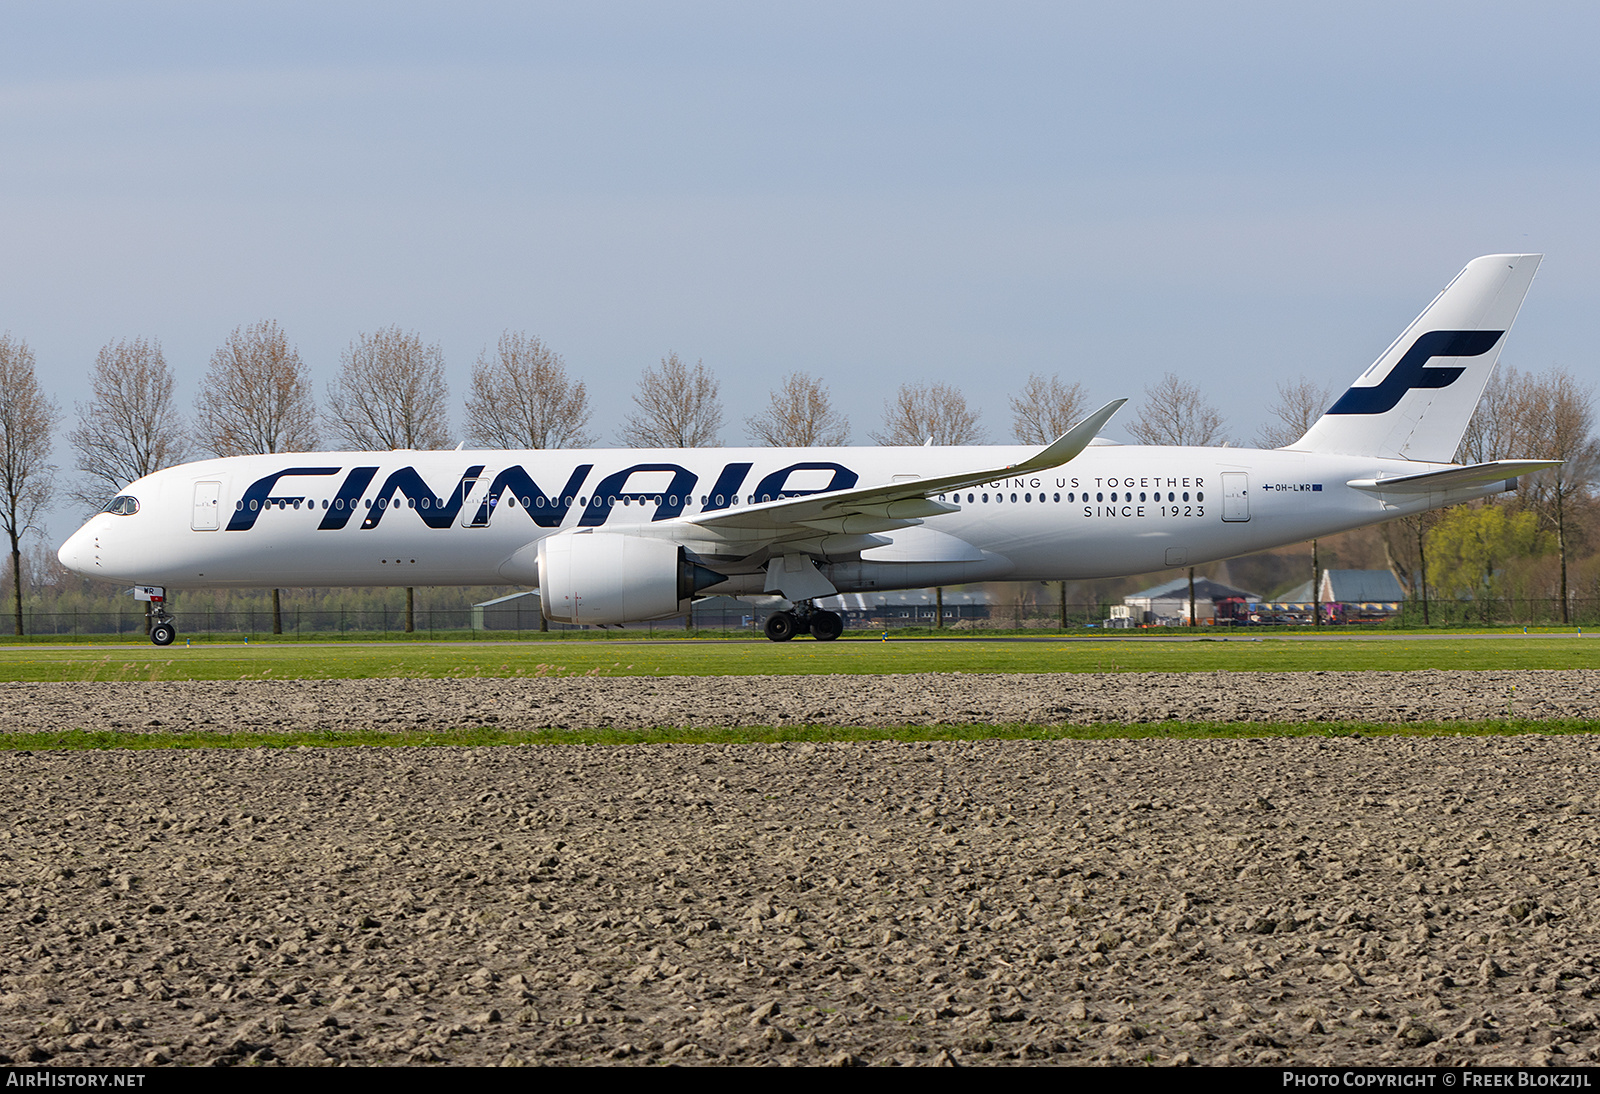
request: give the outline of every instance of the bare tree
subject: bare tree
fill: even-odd
[[[621,435],[623,444],[637,448],[684,448],[717,445],[722,419],[718,382],[700,361],[691,369],[674,353],[669,353],[658,369],[646,369],[633,398],[638,410],[629,417]]]
[[[1568,566],[1572,535],[1570,518],[1573,504],[1586,496],[1600,471],[1600,446],[1594,441],[1594,393],[1564,370],[1555,369],[1538,376],[1504,366],[1491,379],[1468,426],[1455,458],[1459,463],[1477,463],[1503,459],[1528,458],[1564,461],[1560,466],[1525,476],[1518,501],[1532,510],[1545,528],[1554,531],[1559,561],[1562,622],[1570,622]]]
[[[1407,590],[1413,602],[1421,602],[1424,625],[1431,624],[1427,552],[1426,547],[1428,534],[1442,517],[1444,510],[1433,510],[1401,518],[1378,526],[1384,549],[1385,558],[1390,570]]]
[[[782,386],[772,391],[768,408],[760,414],[747,419],[746,426],[752,438],[759,444],[774,447],[797,446],[838,446],[847,443],[849,428],[847,418],[833,408],[827,387],[819,379],[796,371],[787,377]]]
[[[1030,376],[1021,392],[1010,400],[1016,439],[1020,444],[1047,445],[1057,439],[1084,417],[1087,410],[1087,396],[1081,383],[1064,384],[1057,373],[1048,378],[1035,374]]]
[[[1258,432],[1256,442],[1261,448],[1278,448],[1285,447],[1299,440],[1333,403],[1333,397],[1329,388],[1302,377],[1296,381],[1281,381],[1278,385],[1278,402],[1270,409],[1277,420],[1264,425]]]
[[[1542,376],[1528,377],[1522,398],[1526,455],[1533,458],[1565,461],[1559,466],[1528,476],[1523,491],[1524,499],[1547,527],[1554,531],[1560,562],[1561,621],[1570,623],[1568,588],[1569,512],[1576,499],[1586,496],[1600,469],[1600,447],[1592,436],[1594,417],[1592,388],[1578,383],[1566,370],[1552,370]]]
[[[1127,426],[1129,434],[1141,444],[1177,446],[1208,446],[1226,443],[1223,417],[1201,394],[1198,388],[1181,380],[1176,374],[1168,372],[1158,383],[1146,388],[1146,400],[1139,419]]]
[[[274,321],[267,320],[235,329],[213,354],[196,405],[199,444],[219,456],[229,456],[315,450],[320,441],[308,368]]]
[[[448,394],[442,351],[438,345],[425,345],[418,334],[391,327],[357,337],[342,354],[342,372],[328,390],[327,426],[341,444],[355,450],[434,449],[451,447],[446,407]]]
[[[883,430],[869,435],[879,445],[922,445],[928,443],[943,446],[978,444],[983,440],[978,424],[979,413],[969,407],[965,397],[959,390],[941,383],[903,384],[894,399],[886,403]]]
[[[314,450],[319,442],[309,370],[274,320],[265,320],[246,327],[237,327],[214,353],[195,404],[200,444],[219,457]],[[272,589],[273,634],[282,634],[281,590]]]
[[[84,477],[70,492],[70,497],[95,510],[129,483],[162,468],[185,461],[190,453],[185,423],[175,410],[174,381],[158,342],[139,338],[110,343],[99,351],[91,380],[94,396],[88,403],[76,403],[77,426],[67,434]]]
[[[469,442],[484,447],[506,449],[553,449],[591,446],[595,438],[583,431],[591,415],[585,384],[569,380],[564,361],[537,338],[522,332],[504,331],[493,356],[485,349],[474,366],[471,390],[466,402],[466,430]]]
[[[1561,460],[1560,466],[1525,476],[1519,498],[1502,504],[1526,506],[1535,513],[1543,527],[1554,532],[1559,560],[1561,615],[1563,622],[1570,621],[1568,566],[1572,538],[1571,511],[1574,503],[1586,498],[1600,469],[1600,450],[1592,436],[1594,424],[1593,392],[1562,369],[1536,375],[1501,366],[1486,387],[1456,453],[1456,462],[1469,464],[1504,459],[1527,458]]]
[[[1456,462],[1467,464],[1528,457],[1529,424],[1534,411],[1528,404],[1531,377],[1510,366],[1498,366],[1489,381],[1469,422],[1456,455]]]
[[[417,334],[392,327],[359,336],[344,352],[341,374],[328,391],[328,425],[346,447],[359,450],[438,449],[451,446],[445,406],[448,395],[442,351],[437,345],[425,345]],[[405,632],[415,632],[415,587],[406,587]]]
[[[22,605],[21,538],[37,526],[38,518],[49,501],[55,469],[49,462],[52,432],[60,413],[54,404],[41,393],[36,380],[34,356],[25,341],[12,339],[9,332],[0,337],[0,523],[9,537],[12,567],[15,634],[24,634]]]

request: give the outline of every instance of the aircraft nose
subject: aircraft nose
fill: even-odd
[[[61,547],[58,552],[58,558],[62,565],[73,572],[89,576],[95,576],[95,569],[98,563],[98,546],[94,535],[87,524],[70,537]]]

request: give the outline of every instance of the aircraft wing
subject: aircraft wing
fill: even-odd
[[[855,488],[743,506],[687,517],[653,526],[652,533],[682,535],[688,524],[693,539],[767,544],[819,536],[860,536],[863,541],[856,551],[885,541],[870,534],[918,524],[921,518],[957,511],[960,507],[931,499],[935,494],[957,490],[1006,477],[1032,473],[1060,466],[1076,458],[1127,400],[1119,399],[1105,405],[1032,457],[1009,466]],[[835,541],[832,550],[851,550],[847,543]]]
[[[1350,487],[1372,493],[1419,494],[1481,486],[1500,480],[1510,480],[1522,475],[1560,465],[1564,461],[1532,460],[1501,460],[1486,463],[1381,479],[1355,479],[1346,483]]]

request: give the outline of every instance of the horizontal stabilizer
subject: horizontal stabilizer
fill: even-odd
[[[1474,465],[1381,479],[1358,479],[1349,481],[1347,485],[1353,488],[1374,493],[1405,494],[1421,494],[1482,486],[1498,481],[1514,479],[1521,475],[1561,465],[1561,461],[1519,460],[1502,460]]]

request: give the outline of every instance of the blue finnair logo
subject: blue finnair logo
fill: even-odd
[[[1443,389],[1456,381],[1466,370],[1462,367],[1425,367],[1433,357],[1475,357],[1489,352],[1506,332],[1481,330],[1476,331],[1434,331],[1421,335],[1390,371],[1381,383],[1370,387],[1352,387],[1328,410],[1327,414],[1383,414],[1394,408],[1409,389]]]
[[[318,530],[337,531],[356,521],[360,530],[375,530],[390,510],[403,509],[431,529],[448,529],[461,517],[463,527],[486,527],[496,512],[518,510],[537,527],[560,528],[576,501],[581,514],[578,527],[604,526],[618,506],[655,506],[651,521],[672,520],[696,505],[697,474],[674,463],[637,463],[602,477],[591,490],[584,487],[596,465],[587,463],[573,467],[562,489],[553,495],[542,489],[521,465],[499,470],[473,510],[462,511],[485,478],[485,465],[468,465],[457,482],[441,491],[410,465],[394,469],[374,492],[369,489],[381,468],[375,466],[337,467],[288,467],[255,480],[235,503],[226,531],[250,531],[269,509],[300,509],[303,503],[321,513]],[[739,504],[742,496],[748,505],[847,489],[858,484],[858,473],[838,463],[804,461],[783,466],[762,477],[751,493],[744,485],[754,466],[748,462],[730,462],[721,469],[710,492],[699,496],[698,511],[709,514]],[[341,480],[326,482],[326,495],[308,500],[304,493],[279,493],[279,481],[284,478],[341,476]],[[670,485],[641,491],[628,489],[633,475],[669,473]],[[802,488],[790,483],[793,476],[809,472],[827,472],[827,484]]]

